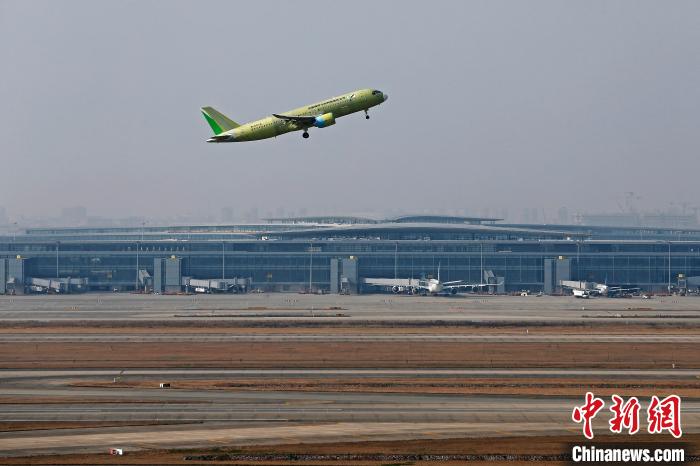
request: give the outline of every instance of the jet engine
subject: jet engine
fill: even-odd
[[[320,128],[322,128],[333,125],[336,123],[334,115],[331,113],[326,113],[315,117],[314,126]]]
[[[452,288],[450,291],[450,292],[452,295],[456,295],[457,293],[457,288]]]
[[[394,285],[392,288],[392,292],[395,293],[399,293],[403,291],[403,287],[397,286],[399,285]]]

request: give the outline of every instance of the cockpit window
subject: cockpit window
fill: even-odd
[[[372,93],[372,95],[375,95],[382,94],[382,92],[378,90],[373,90]]]

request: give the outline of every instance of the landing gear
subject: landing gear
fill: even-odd
[[[304,139],[308,139],[309,137],[309,133],[306,131],[304,131],[302,135],[302,136]]]
[[[364,110],[365,116],[366,119],[370,119],[370,115],[368,114],[368,110],[366,109]]]

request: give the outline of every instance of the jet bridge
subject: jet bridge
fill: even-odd
[[[61,294],[77,292],[83,292],[88,291],[88,278],[42,278],[28,277],[25,281],[25,286],[29,292],[38,293],[54,293]]]

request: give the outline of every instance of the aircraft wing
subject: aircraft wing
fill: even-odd
[[[387,278],[361,278],[362,283],[372,286],[378,286],[388,288],[401,290],[402,291],[408,291],[427,290],[428,288],[417,279]]]
[[[591,291],[595,289],[590,287],[590,283],[584,281],[564,280],[559,280],[559,284],[562,288],[575,289]]]
[[[629,292],[638,291],[641,289],[638,287],[632,287],[628,288],[622,287],[609,287],[607,290],[608,293],[612,293]]]
[[[501,285],[503,282],[498,283],[465,283],[450,285],[452,284],[443,284],[443,289],[449,290],[463,288],[469,288],[471,289],[482,288]],[[447,283],[452,283],[451,281]]]
[[[365,284],[375,286],[403,286],[407,287],[412,286],[418,286],[418,280],[413,279],[389,278],[365,278],[361,280]]]
[[[284,121],[291,122],[299,124],[303,126],[312,126],[317,118],[313,116],[292,116],[277,114],[273,114],[273,116]]]

